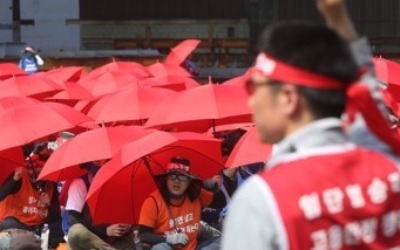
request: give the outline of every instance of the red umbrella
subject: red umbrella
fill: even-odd
[[[35,99],[26,97],[3,97],[5,98],[0,98],[0,115],[4,113],[7,109],[12,108],[19,105],[39,103],[39,101]]]
[[[373,58],[373,62],[375,67],[376,74],[378,79],[387,84],[393,84],[400,85],[400,73],[399,75],[400,69],[400,64],[397,63],[383,58]]]
[[[126,73],[116,72],[105,72],[94,76],[94,77],[90,74],[80,79],[77,83],[90,91],[93,96],[97,97],[106,94],[112,93],[128,85],[133,84],[138,84],[138,79],[131,75]]]
[[[18,76],[27,75],[25,72],[16,65],[12,63],[0,63],[0,80],[4,80],[6,79],[14,76]]]
[[[12,77],[0,82],[0,97],[21,96],[25,96],[40,97],[47,96],[62,90],[62,87],[54,81],[41,76],[30,75],[32,76],[26,76]]]
[[[200,86],[200,84],[193,79],[192,78],[184,77],[175,77],[169,76],[171,77],[157,78],[148,78],[139,82],[140,85],[145,86],[158,87],[170,89],[176,91],[181,91],[193,88]]]
[[[185,60],[196,48],[200,43],[202,41],[195,39],[187,39],[178,44],[176,47],[172,48],[165,61],[166,64],[170,64],[181,65]]]
[[[256,128],[254,128],[243,135],[235,146],[228,158],[225,164],[226,167],[236,167],[243,166],[255,163],[264,162],[270,158],[272,154],[272,145],[268,144],[265,144],[260,141],[258,133]]]
[[[124,145],[119,152],[107,163],[100,169],[92,183],[86,199],[95,223],[128,223],[133,224],[137,223],[139,214],[140,208],[144,200],[156,187],[152,179],[149,169],[155,174],[164,172],[167,164],[173,156],[180,156],[189,159],[191,163],[191,172],[202,178],[212,177],[222,169],[221,142],[203,135],[192,133],[188,133],[170,134],[165,132],[157,131],[134,141]]]
[[[90,91],[78,84],[74,82],[68,82],[68,81],[63,83],[65,90],[57,93],[51,97],[47,98],[47,100],[93,100],[94,96],[90,93]]]
[[[44,76],[50,79],[61,81],[66,81],[77,82],[82,76],[86,75],[86,70],[82,67],[74,66],[70,66],[72,67],[62,67],[51,70],[44,73]]]
[[[243,87],[244,89],[245,85],[245,82],[248,77],[244,75],[242,76],[236,77],[231,79],[224,82],[222,83],[225,85],[229,85]]]
[[[121,146],[138,138],[152,132],[152,130],[145,130],[140,127],[131,126],[129,127],[122,126],[118,127],[113,127],[96,129],[82,133],[71,139],[62,145],[53,153],[44,166],[39,176],[39,179],[58,181],[72,179],[78,177],[84,172],[78,165],[82,163],[98,160],[108,159],[115,155],[121,147]]]
[[[169,90],[146,87],[140,87],[136,85],[132,85],[127,87],[120,91],[106,96],[97,101],[93,106],[88,113],[88,116],[94,119],[98,124],[119,121],[133,121],[138,122],[138,125],[142,125],[148,118],[155,108],[164,100],[175,93],[175,92]]]
[[[167,78],[171,76],[180,77],[191,77],[191,75],[187,70],[182,67],[178,65],[168,64],[164,64],[157,62],[157,63],[147,66],[147,69],[154,77],[159,78]]]
[[[114,61],[112,62],[104,65],[97,68],[90,72],[90,76],[95,76],[100,74],[100,75],[106,72],[112,72],[130,74],[135,77],[139,79],[145,78],[151,75],[149,73],[144,66],[138,63],[129,61]]]
[[[67,130],[91,120],[91,119],[70,107],[61,104],[47,102],[49,103],[20,104],[10,108],[0,115],[0,122],[1,126],[0,135],[0,150],[17,146],[21,146],[43,137],[63,130]]]
[[[10,176],[17,167],[20,167],[25,166],[25,161],[23,155],[22,148],[20,147],[16,147],[12,148],[0,151],[0,185],[2,185],[5,180],[6,180],[8,176]]]
[[[247,105],[248,96],[243,87],[208,84],[202,86],[177,93],[173,98],[169,98],[155,109],[151,115],[145,126],[147,127],[170,130],[183,131],[206,132],[209,128],[221,125],[236,123],[241,123],[252,122],[251,116],[252,112]]]

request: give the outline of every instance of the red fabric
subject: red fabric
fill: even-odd
[[[169,64],[163,64],[158,62],[153,64],[146,67],[146,69],[150,72],[152,76],[157,78],[180,77],[191,77],[191,74],[185,69],[179,65]]]
[[[48,97],[57,92],[61,91],[62,87],[54,81],[50,79],[43,77],[31,75],[32,76],[26,76],[12,77],[0,82],[0,98],[14,96],[30,96],[38,98]]]
[[[172,76],[167,77],[149,78],[143,80],[139,82],[140,85],[145,86],[157,87],[169,89],[176,91],[181,91],[193,88],[200,86],[200,84],[193,79],[192,78],[184,77]]]
[[[62,145],[52,154],[41,171],[38,179],[43,179],[55,181],[66,180],[76,178],[85,173],[86,172],[79,167],[79,164],[92,161],[99,160],[108,159],[112,157],[116,154],[123,144],[130,142],[151,132],[152,131],[146,131],[140,127],[108,127],[96,129],[79,134]],[[89,150],[81,150],[83,149],[91,149]]]
[[[400,231],[397,224],[397,216],[400,210],[400,199],[399,172],[393,162],[386,159],[380,154],[362,149],[356,149],[347,152],[329,155],[315,156],[280,164],[262,174],[262,178],[267,182],[271,189],[281,214],[288,237],[291,250],[310,249],[386,249],[400,245]],[[366,225],[368,219],[372,224]]]
[[[335,79],[318,74],[296,67],[290,65],[286,63],[280,61],[264,53],[262,53],[257,56],[256,64],[253,69],[262,73],[268,78],[279,81],[286,82],[295,83],[302,86],[320,89],[341,89],[345,88],[345,84]]]
[[[145,126],[148,127],[162,129],[175,129],[175,131],[207,132],[209,128],[221,125],[236,123],[241,123],[252,122],[251,116],[252,112],[247,104],[248,96],[244,88],[236,86],[209,84],[208,84],[181,92],[168,99],[156,108],[149,118]]]
[[[107,223],[125,223],[136,224],[138,220],[141,207],[144,201],[156,188],[153,178],[150,172],[147,168],[144,160],[147,159],[153,174],[164,173],[168,164],[173,156],[178,156],[186,158],[191,162],[191,172],[203,179],[209,178],[213,176],[223,169],[222,158],[220,151],[221,143],[219,140],[213,139],[206,136],[194,133],[180,133],[174,134],[158,131],[124,145],[117,155],[116,155],[100,169],[92,183],[87,196],[87,203],[91,212],[93,219],[96,224]]]
[[[17,167],[21,167],[25,166],[25,160],[23,156],[22,148],[20,147],[16,147],[12,148],[0,151],[0,187],[6,179],[12,174]]]
[[[166,64],[170,64],[181,65],[185,60],[196,48],[200,43],[202,41],[195,39],[187,39],[178,44],[176,47],[172,48],[165,61]]]
[[[56,103],[47,102],[45,103],[23,104],[10,108],[0,116],[0,122],[1,126],[0,135],[0,150],[17,146],[21,146],[43,137],[60,131],[69,129],[82,124],[91,120],[81,113],[67,106]]]
[[[145,122],[156,107],[164,100],[172,95],[176,92],[164,89],[145,87],[140,87],[136,85],[131,85],[115,93],[103,97],[95,103],[87,114],[87,115],[95,120],[99,124],[118,121],[133,121],[138,122],[138,126],[144,124]]]
[[[16,64],[10,63],[0,63],[0,80],[4,80],[11,77],[16,76],[21,76],[26,75],[26,72],[19,68]]]
[[[369,91],[368,86],[361,84],[354,84],[348,89],[347,93],[349,100],[350,104],[354,106],[361,113],[364,118],[369,129],[382,140],[389,145],[390,145],[394,153],[398,155],[400,154],[400,134],[395,130],[390,129],[388,122],[381,112],[378,108],[375,102],[372,98]]]
[[[44,76],[51,79],[61,81],[68,81],[77,82],[80,78],[86,74],[85,68],[76,66],[72,66],[70,67],[62,67],[51,70],[50,71],[44,72]]]
[[[265,162],[271,157],[272,151],[272,145],[263,143],[260,141],[256,127],[252,129],[242,136],[233,149],[227,160],[225,164],[226,167],[237,167],[246,165],[254,163]]]

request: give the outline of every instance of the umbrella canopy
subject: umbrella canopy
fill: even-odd
[[[40,76],[30,75],[32,76],[26,76],[12,77],[0,82],[0,97],[21,96],[41,97],[50,95],[62,90],[62,87],[54,81]]]
[[[141,125],[145,122],[156,107],[164,100],[175,93],[175,92],[169,90],[146,87],[140,87],[136,85],[132,85],[127,87],[120,91],[103,97],[95,103],[88,113],[88,116],[94,119],[98,124],[119,121],[134,121]]]
[[[256,128],[252,128],[252,129],[244,134],[240,139],[233,149],[227,160],[225,164],[226,167],[236,167],[243,166],[255,163],[265,162],[271,157],[272,153],[272,145],[268,144],[265,144],[260,141],[258,133]]]
[[[22,105],[39,103],[41,101],[32,98],[24,97],[3,97],[5,98],[0,98],[0,115],[4,113],[7,109],[12,108],[19,105]]]
[[[228,80],[222,83],[222,84],[227,85],[237,86],[242,87],[244,88],[245,86],[245,82],[248,78],[247,76],[243,75],[242,76],[236,77]]]
[[[191,77],[191,75],[187,70],[182,67],[178,65],[168,64],[164,64],[157,62],[157,63],[147,66],[147,70],[150,72],[153,77],[160,78],[167,78],[171,76],[178,77]]]
[[[57,93],[51,97],[47,98],[47,100],[93,100],[94,96],[90,93],[90,91],[78,84],[74,82],[73,82],[68,81],[63,83],[65,90],[61,91]]]
[[[187,39],[178,44],[176,47],[172,48],[165,61],[166,64],[170,64],[181,65],[185,60],[196,48],[200,43],[202,41],[195,39]]]
[[[113,62],[106,64],[95,69],[90,72],[90,76],[93,76],[100,75],[106,72],[112,72],[129,74],[137,78],[138,79],[146,78],[146,77],[150,76],[150,74],[143,65],[140,64],[135,62],[127,61],[113,61]]]
[[[12,63],[0,63],[0,80],[4,80],[11,77],[16,76],[20,76],[27,75],[25,72],[16,65]]]
[[[202,86],[177,93],[174,97],[168,99],[156,108],[150,117],[145,126],[148,127],[169,130],[182,131],[207,132],[208,129],[215,126],[236,123],[243,123],[252,122],[251,116],[252,112],[247,104],[248,96],[243,87],[208,84]]]
[[[159,131],[147,135],[130,143],[124,145],[116,156],[115,156],[100,169],[93,181],[86,199],[95,223],[113,223],[122,222],[134,224],[137,223],[141,206],[143,202],[156,188],[148,167],[154,175],[165,171],[168,163],[173,156],[181,156],[190,160],[191,166],[191,172],[202,178],[208,178],[218,173],[223,168],[222,161],[222,157],[220,152],[221,142],[203,135],[192,133],[185,133],[171,134]]]
[[[184,77],[175,77],[169,76],[171,77],[150,78],[148,78],[139,82],[140,85],[145,86],[157,87],[169,89],[176,91],[181,91],[193,88],[200,86],[200,84],[193,79],[192,78]]]
[[[43,137],[60,131],[69,129],[87,122],[91,121],[91,119],[70,107],[61,104],[48,102],[49,103],[40,103],[16,105],[6,110],[0,117],[1,130],[0,131],[0,150],[11,148],[17,146],[21,146]]]
[[[125,144],[152,132],[152,130],[145,130],[140,127],[131,126],[129,127],[121,126],[119,127],[106,127],[96,129],[82,133],[71,139],[59,147],[50,157],[44,166],[39,176],[39,179],[57,181],[72,179],[81,175],[83,171],[78,165],[82,163],[99,160],[109,159],[116,154],[123,144]]]
[[[89,90],[93,96],[97,97],[103,95],[115,92],[125,86],[132,84],[137,84],[139,79],[129,74],[122,72],[112,72],[108,71],[94,76],[91,74],[89,74],[79,80],[79,81],[76,83]]]
[[[17,167],[21,167],[25,166],[25,161],[23,155],[22,148],[20,147],[16,147],[12,148],[0,151],[0,185],[2,185],[5,180],[6,180],[8,176],[10,176]]]
[[[86,70],[82,67],[75,66],[72,66],[68,67],[62,67],[58,68],[48,71],[43,74],[47,78],[59,81],[66,81],[77,82],[82,76],[86,75]]]

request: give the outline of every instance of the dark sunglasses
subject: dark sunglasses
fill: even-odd
[[[189,180],[189,177],[185,175],[179,174],[168,174],[168,179],[174,181],[179,180],[177,181],[184,182]]]

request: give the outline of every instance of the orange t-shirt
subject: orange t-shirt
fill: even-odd
[[[17,193],[9,195],[3,200],[0,203],[0,223],[7,217],[11,216],[16,218],[22,223],[29,226],[32,226],[40,224],[44,222],[48,215],[48,209],[45,205],[40,203],[40,192],[33,187],[28,174],[25,170],[22,173],[22,182],[20,190]],[[49,187],[46,192],[49,197],[52,197],[54,190],[53,185],[49,185]]]
[[[201,209],[211,204],[213,197],[213,193],[207,191],[202,188],[199,198],[192,202],[186,196],[180,206],[175,206],[171,205],[169,206],[173,216],[175,218],[177,227],[181,229],[189,238],[189,243],[182,249],[187,250],[192,250],[196,249],[198,232],[200,225],[201,213]],[[173,221],[169,214],[167,206],[164,201],[160,192],[159,191],[155,191],[146,199],[142,206],[138,224],[148,227],[153,228],[155,234],[166,235],[176,233]]]

